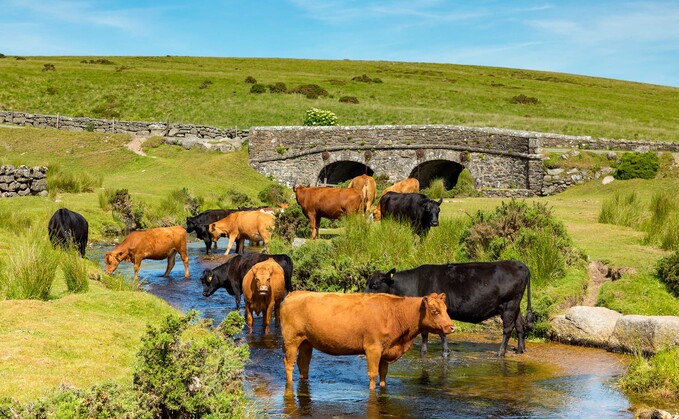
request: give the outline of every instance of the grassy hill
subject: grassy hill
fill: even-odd
[[[387,124],[448,124],[497,127],[613,138],[679,141],[679,89],[675,88],[564,74],[501,68],[419,63],[226,58],[157,57],[6,57],[0,60],[0,109],[37,113],[153,121],[165,121],[202,124],[224,127],[240,127],[302,124],[304,110],[312,106],[335,111],[341,125]],[[249,76],[266,85],[283,82],[288,89],[307,84],[316,84],[326,89],[329,95],[311,100],[300,94],[266,93],[250,94],[251,84],[244,82]],[[339,103],[342,96],[357,97],[359,104]],[[372,82],[351,80],[366,74]]]

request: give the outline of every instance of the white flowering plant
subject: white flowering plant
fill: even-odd
[[[305,115],[304,126],[333,126],[337,125],[337,116],[331,111],[323,110],[315,108],[311,108],[305,111]]]

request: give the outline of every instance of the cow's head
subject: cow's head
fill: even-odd
[[[116,270],[118,266],[121,261],[129,260],[128,252],[114,249],[113,251],[106,252],[105,259],[104,258],[105,266],[105,270],[108,275],[111,275]]]
[[[442,198],[438,201],[436,201],[429,199],[422,201],[421,206],[423,211],[422,214],[422,226],[438,226],[439,222],[438,218],[440,210],[440,206],[442,202]]]
[[[376,221],[380,221],[381,219],[381,209],[379,205],[378,205],[373,212],[373,219]]]
[[[253,283],[254,283],[256,292],[261,295],[265,295],[271,293],[271,279],[273,272],[273,268],[271,264],[267,263],[258,263],[252,267],[251,271],[253,275]]]
[[[209,225],[208,230],[211,237],[213,241],[218,241],[218,239],[225,233],[218,227],[217,227],[216,223],[213,223]]]
[[[214,272],[210,269],[205,269],[202,274],[200,279],[203,287],[203,291],[202,295],[205,297],[211,296],[218,288],[216,279],[214,277]]]
[[[440,334],[441,333],[447,334],[455,332],[455,327],[447,312],[447,307],[445,302],[446,298],[444,293],[439,294],[433,293],[423,297],[423,307],[425,312],[423,317],[421,326],[428,332]]]
[[[190,233],[194,231],[196,226],[195,219],[194,221],[193,217],[187,217],[186,220],[186,229],[187,233]]]
[[[372,276],[368,280],[367,285],[364,293],[392,293],[392,288],[395,282],[394,277],[396,271],[395,267],[386,273],[379,271],[375,271]]]

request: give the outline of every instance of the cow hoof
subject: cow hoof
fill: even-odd
[[[450,351],[443,351],[442,354],[443,357],[445,358],[449,357],[450,353]]]

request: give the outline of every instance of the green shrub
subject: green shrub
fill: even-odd
[[[258,83],[254,83],[256,84],[253,84],[250,90],[250,93],[257,94],[261,94],[266,92],[266,88],[265,85]]]
[[[354,96],[343,96],[339,98],[339,102],[343,103],[354,104],[359,104],[359,99]]]
[[[288,91],[286,84],[282,82],[276,82],[276,83],[268,85],[269,91],[271,93],[287,93]]]
[[[679,297],[679,251],[675,251],[675,252],[659,260],[656,267],[656,273],[661,282],[665,283],[670,291],[674,293],[675,296]]]
[[[361,76],[356,76],[351,79],[354,81],[366,83],[370,83],[374,80],[371,78],[366,74],[362,74]]]
[[[114,218],[122,223],[125,227],[127,233],[144,227],[144,207],[141,205],[136,205],[132,203],[132,198],[127,189],[119,189],[109,196],[109,206],[113,213]]]
[[[47,175],[48,190],[53,191],[58,191],[68,193],[73,193],[92,192],[97,188],[101,187],[104,179],[100,176],[96,176],[86,172],[72,173],[64,171],[61,166],[57,164],[53,164],[49,168]]]
[[[213,82],[212,81],[208,79],[209,80],[205,80],[200,84],[199,89],[205,89],[209,87],[209,86],[213,84]]]
[[[275,183],[269,185],[263,189],[259,192],[258,197],[262,203],[275,207],[280,206],[278,205],[287,202],[286,196],[286,188],[279,184]]]
[[[449,191],[448,195],[451,197],[476,197],[481,194],[475,189],[474,182],[473,178],[470,171],[465,168],[459,175],[455,186]]]
[[[0,273],[0,288],[7,299],[33,299],[48,300],[60,259],[59,253],[53,249],[44,236],[36,230],[29,230],[27,234],[19,239],[12,252],[8,256],[6,264]]]
[[[509,102],[513,104],[521,104],[532,105],[539,104],[540,102],[537,98],[533,97],[530,97],[523,94],[520,94],[509,99]]]
[[[285,211],[277,216],[274,221],[273,235],[280,238],[285,243],[290,244],[295,237],[307,238],[311,237],[311,227],[309,221],[303,213],[300,205],[295,202],[285,209]]]
[[[430,198],[436,200],[437,200],[446,196],[447,192],[444,179],[437,178],[430,181],[429,186],[426,191],[421,192],[425,194]]]
[[[646,179],[654,179],[657,175],[660,164],[660,160],[656,152],[651,152],[643,153],[633,152],[624,153],[621,158],[614,175],[615,179],[624,180],[637,178]]]
[[[82,293],[87,292],[89,288],[89,284],[87,264],[86,260],[73,248],[66,252],[62,252],[61,268],[69,291],[75,293]]]
[[[257,82],[257,80],[253,77],[251,76],[247,76],[245,79],[245,83],[252,84],[256,84]]]
[[[42,71],[55,71],[56,69],[54,65],[55,64],[47,63],[43,65]]]
[[[316,99],[322,96],[324,97],[330,95],[325,89],[320,86],[316,84],[309,84],[297,86],[287,91],[292,94],[301,94],[305,96],[309,99]]]
[[[249,356],[247,345],[236,345],[233,338],[243,328],[244,320],[237,312],[231,312],[216,329],[205,321],[198,322],[198,312],[190,311],[183,317],[171,315],[158,327],[148,326],[137,357],[133,381],[134,390],[139,397],[139,402],[154,417],[242,417],[247,402],[243,395],[243,367]],[[191,333],[190,326],[199,327],[198,331]]]
[[[229,189],[226,193],[227,198],[231,201],[232,205],[238,208],[253,207],[254,203],[250,197],[246,194],[232,189]]]
[[[335,114],[331,111],[323,110],[315,108],[309,108],[305,112],[304,126],[333,126],[337,125],[337,118]]]
[[[194,216],[198,214],[202,205],[204,204],[204,199],[200,197],[196,197],[186,188],[181,188],[172,191],[163,199],[159,203],[158,207],[147,209],[145,213],[151,227],[166,227],[183,224],[186,216]]]
[[[649,358],[644,357],[642,354],[637,354],[628,367],[624,376],[620,381],[620,385],[623,390],[634,394],[638,397],[659,400],[679,400],[679,348],[673,348],[659,352]]]
[[[619,225],[631,227],[639,227],[643,221],[643,208],[640,200],[635,191],[628,194],[624,194],[617,192],[613,197],[604,199],[602,203],[602,208],[598,217],[598,222],[601,223]]]

